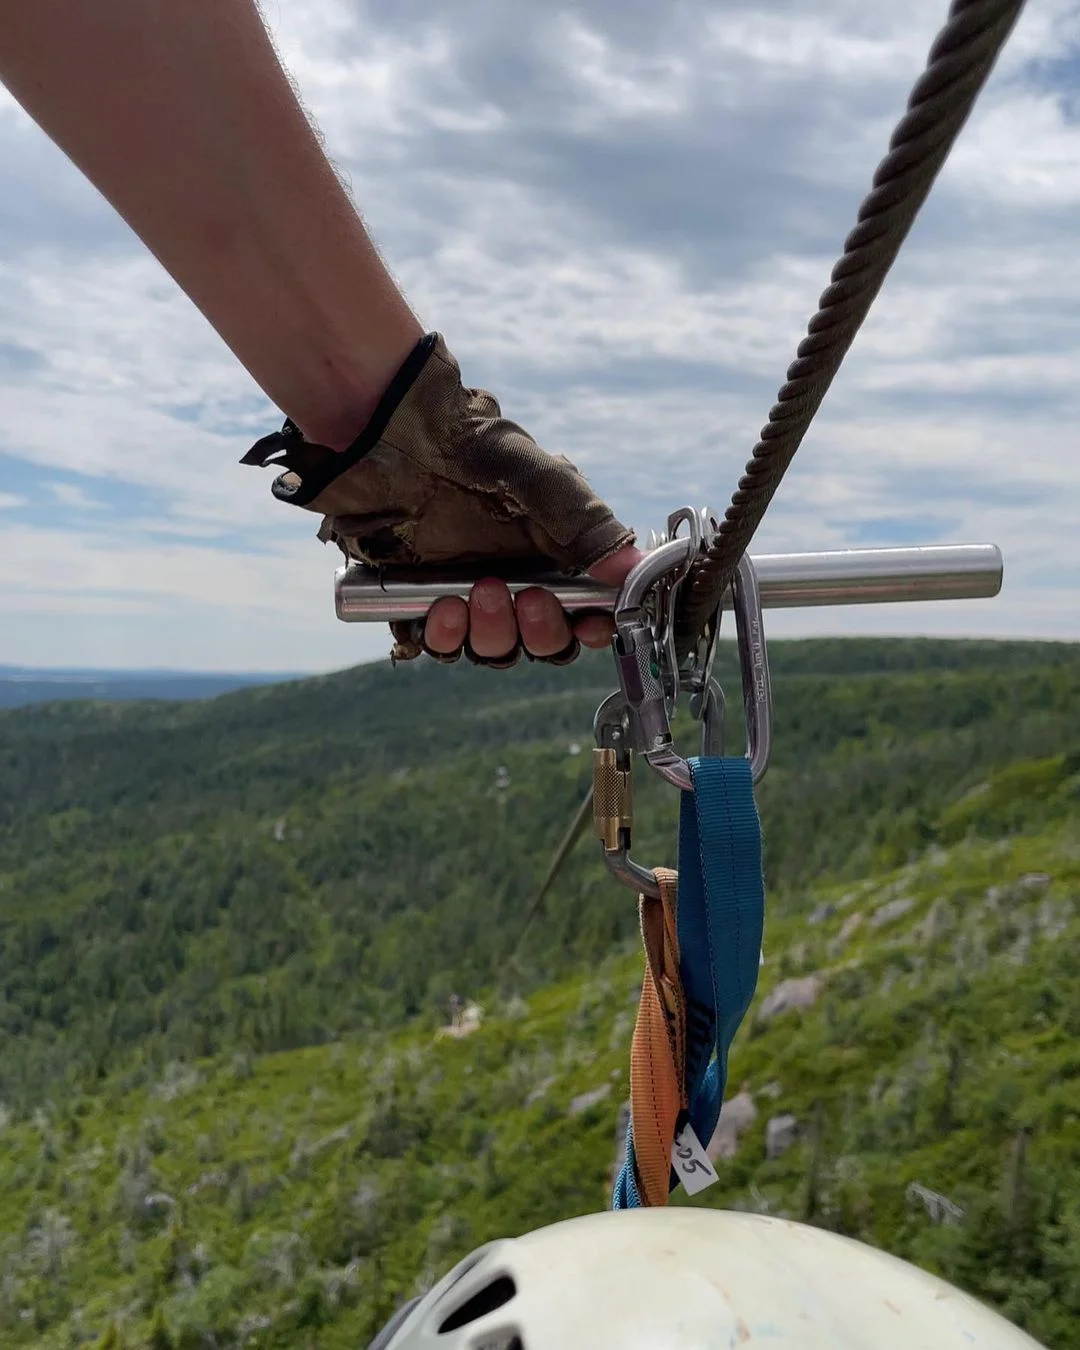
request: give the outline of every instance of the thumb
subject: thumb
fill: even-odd
[[[589,570],[591,576],[604,585],[620,586],[632,569],[645,555],[642,551],[632,545],[626,545],[614,553],[594,564]]]

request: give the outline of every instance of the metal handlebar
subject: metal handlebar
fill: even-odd
[[[760,555],[753,559],[763,609],[779,608],[989,598],[1000,593],[1004,566],[1000,550],[991,543]],[[384,569],[382,573],[358,562],[339,569],[335,576],[336,616],[344,622],[384,622],[423,619],[436,600],[448,596],[467,597],[474,582],[484,576],[500,574],[497,568],[444,571],[431,570]],[[591,610],[613,613],[619,591],[589,579],[538,569],[503,576],[512,593],[537,585],[551,591],[569,613]],[[730,607],[731,595],[725,596],[725,609]]]

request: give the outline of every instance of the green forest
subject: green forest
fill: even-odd
[[[402,1299],[425,1288],[476,1244],[605,1205],[614,1161],[641,966],[634,895],[607,875],[595,840],[582,840],[538,914],[525,923],[552,854],[589,781],[592,711],[614,685],[609,656],[597,653],[566,669],[374,666],[192,702],[54,702],[0,712],[0,1342],[14,1346],[173,1350],[363,1346]],[[717,1185],[689,1203],[791,1215],[882,1246],[974,1292],[1054,1350],[1080,1345],[1080,650],[1067,644],[852,639],[773,643],[776,753],[760,790],[769,908],[759,994],[731,1055],[732,1140]],[[635,856],[646,865],[673,864],[677,793],[638,772]],[[453,998],[483,1009],[478,1029],[464,1037],[439,1036]],[[727,650],[718,663],[730,706],[730,752],[740,749],[736,664]]]

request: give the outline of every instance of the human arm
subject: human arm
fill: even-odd
[[[423,330],[391,279],[293,91],[252,0],[5,0],[0,6],[0,77],[18,101],[113,206],[209,321],[262,390],[312,438],[337,449],[350,443]]]
[[[253,0],[94,0],[5,0],[0,7],[0,77],[20,103],[107,199],[188,295],[269,398],[289,415],[308,439],[340,452],[352,443],[423,331],[374,248],[289,81]],[[518,624],[506,587],[491,581],[477,586],[470,603],[442,601],[428,618],[427,643],[439,652],[459,647],[469,617],[472,647],[481,657],[512,647]],[[517,603],[521,632],[529,651],[546,656],[566,646],[570,629],[551,596],[530,590]],[[637,554],[605,559],[593,570],[604,581],[619,581]],[[586,620],[578,629],[583,642],[606,640],[607,626]]]

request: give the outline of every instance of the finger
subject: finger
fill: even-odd
[[[574,632],[583,646],[595,649],[605,648],[609,645],[614,632],[614,621],[604,615],[591,615],[579,620],[574,626]]]
[[[605,585],[620,586],[634,566],[645,556],[643,552],[632,545],[628,545],[609,557],[600,561],[590,569],[591,575]],[[590,615],[579,620],[574,626],[574,633],[583,646],[601,650],[609,645],[614,632],[614,621],[602,615]]]
[[[431,608],[425,621],[424,640],[431,650],[444,654],[452,654],[463,646],[468,630],[469,609],[464,600],[456,597],[446,597],[437,601]]]
[[[595,564],[590,570],[590,574],[604,585],[620,586],[633,567],[646,555],[632,545],[627,545],[612,555]]]
[[[535,657],[544,658],[565,651],[572,639],[571,631],[561,606],[552,593],[533,587],[521,591],[516,598],[515,605],[518,625],[525,648]]]
[[[518,641],[518,628],[512,597],[505,583],[496,578],[486,578],[476,583],[472,589],[469,602],[469,641],[474,653],[481,658],[501,658],[513,651]]]

